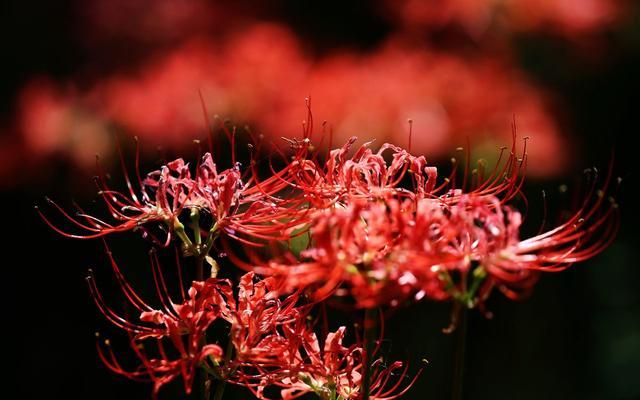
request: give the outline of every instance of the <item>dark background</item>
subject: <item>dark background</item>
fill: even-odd
[[[578,143],[565,149],[580,154],[577,167],[553,181],[529,181],[527,192],[553,191],[562,183],[573,183],[585,167],[596,165],[605,168],[610,158],[610,149],[615,149],[615,173],[625,179],[619,198],[622,205],[623,224],[617,240],[604,254],[561,273],[544,275],[531,298],[516,304],[495,293],[488,305],[496,316],[490,321],[473,312],[470,319],[465,384],[465,399],[640,399],[640,274],[634,252],[638,249],[638,214],[633,194],[636,184],[638,106],[640,89],[640,20],[637,14],[623,31],[605,36],[607,60],[595,68],[583,68],[563,41],[545,34],[515,36],[516,55],[529,74],[541,85],[552,90],[563,100]],[[62,157],[46,161],[39,173],[23,181],[17,173],[16,184],[0,192],[3,234],[2,293],[4,341],[2,351],[7,380],[2,390],[24,399],[59,399],[73,397],[92,399],[149,398],[150,386],[132,383],[107,371],[97,358],[93,332],[106,326],[91,301],[84,280],[86,267],[106,265],[99,242],[79,242],[61,238],[46,227],[33,210],[34,203],[42,203],[45,194],[64,202],[73,198],[83,205],[93,200],[91,180],[79,181],[76,168]],[[71,28],[73,2],[4,1],[1,20],[3,72],[0,90],[1,120],[10,121],[17,89],[33,74],[46,73],[59,79],[75,74],[88,59]],[[414,368],[422,357],[431,362],[406,398],[448,398],[454,338],[438,331],[447,324],[449,309],[447,304],[420,304],[399,311],[386,322],[393,354],[411,361]],[[273,9],[263,10],[263,18],[287,23],[318,53],[337,46],[367,50],[384,37],[391,28],[362,2],[321,2],[305,8],[295,1],[278,1]],[[115,240],[114,248],[121,254],[144,263],[145,252],[138,241]],[[172,385],[160,398],[180,397],[180,385]],[[228,398],[247,398],[245,392],[229,390]]]

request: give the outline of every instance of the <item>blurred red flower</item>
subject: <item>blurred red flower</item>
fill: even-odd
[[[414,120],[413,151],[440,157],[470,136],[481,150],[483,142],[492,145],[510,136],[510,120],[514,114],[523,133],[532,137],[530,173],[534,175],[552,175],[560,171],[568,161],[569,153],[563,150],[566,139],[561,136],[553,119],[548,96],[527,82],[505,57],[474,57],[469,59],[426,48],[417,50],[405,46],[400,42],[390,41],[371,54],[334,54],[314,61],[301,50],[301,45],[290,32],[274,25],[256,25],[219,42],[202,39],[192,40],[140,66],[135,73],[118,73],[102,77],[88,90],[73,90],[52,84],[34,85],[22,96],[18,129],[44,154],[68,149],[69,133],[74,134],[72,143],[86,154],[103,151],[106,127],[114,122],[144,139],[146,143],[174,147],[184,146],[205,129],[199,90],[208,108],[220,115],[251,123],[255,129],[274,139],[300,132],[300,116],[306,114],[301,98],[311,93],[314,99],[313,108],[316,120],[328,120],[336,143],[343,142],[355,133],[403,144],[407,143],[406,119]],[[80,130],[83,125],[95,128]]]

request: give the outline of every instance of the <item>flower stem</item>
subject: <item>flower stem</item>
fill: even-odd
[[[465,362],[465,357],[467,329],[467,315],[468,311],[466,307],[462,306],[460,312],[459,323],[456,334],[456,345],[455,352],[453,377],[452,396],[452,400],[462,400],[463,396],[463,382]]]
[[[213,400],[220,400],[223,398],[223,394],[226,386],[226,381],[224,380],[222,380],[217,384]]]
[[[201,234],[199,222],[200,215],[198,209],[194,207],[194,208],[191,209],[190,216],[192,224],[192,228],[194,233],[194,241],[197,247],[199,247],[201,243]]]
[[[376,310],[369,308],[365,309],[364,324],[364,364],[362,388],[363,400],[369,400],[371,380],[371,369],[373,354],[376,330]]]
[[[199,281],[203,281],[204,279],[204,257],[196,257],[196,280]]]
[[[204,375],[203,386],[202,385],[203,391],[203,397],[202,395],[203,400],[208,400],[210,399],[211,389],[211,384],[212,382],[210,378],[208,372],[207,374],[206,371],[202,374]]]
[[[211,396],[211,391],[212,381],[208,371],[204,368],[198,368],[196,372],[195,379],[193,387],[195,388],[195,394],[194,398],[202,400],[209,400]]]
[[[232,355],[234,349],[233,344],[231,337],[229,337],[226,348],[225,354],[224,367],[226,371],[222,377],[216,388],[214,396],[214,400],[221,400],[223,396],[224,391],[226,387],[227,379],[232,372],[229,365]]]
[[[211,391],[211,378],[209,374],[203,370],[199,371],[200,378],[197,380],[202,381],[195,383],[202,389],[202,394],[201,398],[204,400],[209,400]],[[204,281],[204,258],[199,256],[195,257],[196,263],[196,281]],[[201,345],[206,345],[206,334],[201,340]]]

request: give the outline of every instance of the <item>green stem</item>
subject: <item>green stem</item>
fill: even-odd
[[[199,222],[200,217],[199,210],[196,208],[192,208],[190,214],[191,222],[191,226],[193,230],[194,234],[194,241],[199,251],[199,247],[201,243],[201,234]]]
[[[227,379],[232,372],[229,368],[229,364],[232,356],[233,349],[233,343],[230,337],[226,347],[225,354],[224,367],[226,370],[224,374],[221,378],[222,378],[218,384],[214,396],[214,400],[221,400],[223,396],[224,391],[226,387]]]
[[[214,396],[214,400],[221,400],[223,397],[224,392],[226,385],[226,380],[222,380],[217,384]]]
[[[362,388],[363,400],[369,400],[371,381],[371,367],[372,363],[375,338],[377,321],[376,320],[376,310],[368,308],[365,309],[364,324],[364,366]]]
[[[209,231],[208,236],[203,246],[202,247],[202,254],[207,255],[211,249],[213,245],[213,243],[217,237],[218,235],[218,224],[216,221]]]
[[[463,306],[460,311],[460,321],[457,330],[453,377],[452,396],[452,400],[462,400],[463,396],[463,384],[465,361],[466,342],[467,330],[467,316],[468,312],[467,308]]]
[[[186,247],[193,251],[193,244],[189,237],[188,236],[185,231],[184,226],[179,220],[176,216],[173,221],[173,225],[172,226],[173,230],[176,234],[183,242]]]
[[[480,265],[474,269],[472,273],[473,279],[470,288],[466,292],[463,299],[464,306],[467,308],[473,308],[477,303],[475,296],[478,290],[485,279],[487,274],[484,268]]]

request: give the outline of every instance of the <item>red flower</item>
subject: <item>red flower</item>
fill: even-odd
[[[66,237],[86,239],[101,237],[112,233],[138,230],[158,244],[167,247],[173,234],[181,239],[187,253],[204,257],[211,248],[214,239],[221,233],[247,244],[253,244],[288,238],[288,232],[305,221],[300,219],[302,199],[286,198],[281,192],[290,187],[289,181],[290,167],[277,172],[267,179],[260,180],[252,160],[251,166],[243,176],[239,162],[232,168],[219,172],[210,154],[206,153],[195,169],[196,173],[192,176],[189,165],[180,157],[141,178],[136,164],[138,194],[134,188],[128,172],[121,159],[128,191],[124,193],[109,188],[103,174],[96,180],[102,197],[114,222],[108,222],[88,214],[78,206],[75,218],[52,201],[47,200],[72,226],[85,233],[76,233],[60,228],[38,209],[39,214],[52,229]],[[185,227],[179,218],[186,209],[190,212],[193,241],[185,232]],[[203,230],[199,225],[200,213],[211,216],[212,225]],[[154,231],[166,232],[166,238],[158,239]],[[204,243],[199,242],[203,234],[205,238]]]
[[[340,203],[315,213],[311,231],[312,247],[302,252],[302,262],[282,262],[273,260],[256,270],[282,277],[288,290],[309,288],[319,300],[333,293],[352,296],[357,307],[368,308],[384,305],[394,306],[411,297],[419,300],[424,297],[440,300],[453,298],[468,307],[480,306],[495,285],[510,298],[520,298],[530,291],[537,280],[540,271],[553,271],[563,269],[575,262],[590,258],[608,246],[614,238],[618,223],[617,207],[613,202],[607,207],[602,195],[588,195],[584,205],[571,219],[554,229],[526,240],[520,240],[521,215],[494,195],[477,193],[466,194],[459,192],[452,196],[428,197],[415,200],[409,195],[404,200],[345,197]]]
[[[183,303],[174,303],[169,295],[156,256],[151,256],[154,280],[162,308],[158,310],[151,307],[137,295],[125,278],[109,252],[112,267],[122,291],[129,302],[140,314],[136,321],[120,315],[107,305],[97,288],[92,273],[87,279],[93,297],[102,314],[116,326],[128,332],[131,348],[142,363],[139,367],[130,371],[121,366],[108,341],[103,342],[107,345],[106,352],[98,342],[99,355],[107,367],[113,371],[134,380],[151,380],[154,384],[153,396],[157,395],[162,386],[179,376],[183,377],[185,393],[190,393],[196,369],[206,358],[221,359],[223,355],[222,349],[217,345],[204,343],[205,334],[210,325],[220,317],[225,306],[224,300],[230,290],[223,287],[204,286],[196,281],[188,291],[188,298],[182,291]],[[171,352],[166,348],[171,344]],[[154,346],[156,351],[149,352]]]
[[[209,367],[215,371],[219,379],[248,387],[258,398],[265,399],[264,390],[270,386],[281,387],[282,399],[294,399],[305,393],[314,393],[323,399],[331,399],[338,395],[346,399],[357,399],[362,384],[363,350],[361,345],[346,347],[342,344],[345,332],[344,326],[334,333],[327,334],[322,350],[309,322],[309,307],[302,304],[297,294],[282,297],[277,289],[277,283],[274,277],[256,281],[254,273],[247,273],[241,278],[236,302],[229,292],[230,285],[229,281],[210,279],[202,283],[202,293],[222,294],[222,299],[210,302],[223,305],[219,315],[230,324],[230,342],[233,346],[233,353],[226,354],[224,366],[218,361]],[[407,369],[403,363],[397,362],[389,366],[384,365],[380,359],[372,364],[371,399],[390,399],[398,397],[406,392],[413,382],[407,386],[403,385]],[[395,375],[400,369],[401,375]]]
[[[602,190],[596,190],[594,184],[579,210],[563,223],[554,228],[524,240],[519,239],[518,231],[523,217],[517,212],[505,207],[505,233],[502,247],[488,253],[481,261],[481,265],[491,277],[489,285],[495,284],[509,298],[517,299],[526,296],[538,278],[540,272],[555,272],[563,270],[575,263],[590,259],[608,247],[614,240],[620,224],[620,217],[617,203],[612,198],[606,199],[604,194],[608,186],[609,177]]]
[[[355,345],[347,347],[343,344],[345,333],[345,327],[340,327],[337,331],[328,333],[322,348],[316,336],[309,328],[304,328],[296,332],[287,332],[291,342],[299,344],[299,348],[292,348],[290,354],[294,355],[290,360],[286,370],[290,371],[290,376],[281,379],[275,385],[282,387],[281,394],[282,398],[286,400],[297,398],[307,393],[314,393],[321,399],[361,399],[361,392],[363,368],[363,346]],[[407,372],[407,367],[401,362],[395,362],[390,365],[385,365],[380,358],[372,363],[371,372],[370,398],[381,400],[398,398],[408,391],[419,375],[418,373],[407,385],[403,382]],[[265,381],[264,384],[273,382]]]
[[[280,356],[277,349],[278,343],[270,335],[277,334],[279,327],[295,323],[297,320],[306,318],[305,308],[299,305],[299,300],[297,294],[290,295],[281,300],[276,289],[276,283],[274,278],[267,278],[254,283],[255,274],[251,272],[244,275],[241,279],[239,284],[238,303],[229,303],[231,310],[231,316],[227,319],[231,326],[230,337],[233,343],[237,358],[240,362],[247,361],[254,363],[268,364]]]
[[[354,198],[344,207],[336,206],[317,213],[312,223],[312,247],[301,254],[305,261],[299,263],[283,264],[273,261],[257,270],[282,277],[288,290],[311,287],[316,299],[322,299],[340,287],[337,294],[347,294],[353,297],[358,307],[369,308],[381,305],[396,305],[422,289],[428,290],[429,295],[436,298],[449,297],[435,272],[428,267],[435,262],[435,253],[430,249],[418,248],[417,238],[424,237],[426,245],[433,246],[426,238],[428,225],[416,226],[414,202],[410,200],[391,200],[372,202]],[[437,200],[425,199],[422,201],[431,203]]]
[[[428,165],[425,156],[414,156],[400,147],[387,143],[383,144],[375,154],[369,147],[372,142],[365,143],[350,157],[346,157],[357,138],[352,137],[342,148],[331,150],[327,160],[323,163],[318,162],[317,155],[308,160],[308,152],[300,152],[292,164],[292,169],[297,167],[297,173],[291,175],[296,179],[290,184],[303,191],[312,208],[324,209],[335,204],[344,204],[354,199],[385,200],[391,198],[408,198],[415,201],[424,198],[433,198],[446,195],[452,201],[463,193],[459,190],[454,190],[458,162],[454,160],[454,168],[450,176],[438,185],[436,181],[438,177],[437,167]],[[508,157],[504,157],[505,147],[501,152],[497,163],[492,171],[484,171],[485,163],[479,163],[479,168],[474,171],[473,182],[464,179],[461,189],[467,193],[500,195],[505,201],[517,194],[522,183],[526,156],[518,160],[516,152],[516,139],[514,130],[512,146]],[[386,153],[390,153],[391,163],[385,160]],[[464,177],[470,175],[471,171],[465,170]],[[466,169],[470,164],[467,153]],[[522,153],[526,154],[526,141]],[[412,182],[407,188],[407,181]]]
[[[201,346],[195,353],[193,348],[179,358],[169,357],[162,341],[156,341],[157,355],[151,356],[147,353],[147,346],[137,341],[131,341],[129,345],[141,362],[140,367],[130,371],[123,368],[119,363],[114,353],[109,340],[104,340],[105,351],[98,342],[98,352],[104,364],[111,370],[132,380],[153,382],[153,395],[155,399],[163,386],[181,375],[184,382],[184,390],[188,395],[191,391],[196,370],[207,358],[222,360],[223,350],[217,345],[212,344]]]
[[[347,197],[360,198],[386,198],[394,196],[413,196],[413,192],[401,189],[400,184],[407,172],[413,175],[416,182],[416,189],[419,194],[429,193],[433,190],[437,173],[435,167],[425,167],[426,161],[424,157],[415,157],[400,148],[390,144],[384,144],[375,154],[368,146],[373,142],[368,142],[362,145],[353,156],[347,157],[348,152],[358,138],[352,137],[342,148],[331,150],[324,166],[311,160],[301,163],[302,168],[297,176],[296,185],[303,190],[307,197],[316,207],[321,208],[344,201]],[[388,150],[392,153],[392,161],[389,165],[382,155]]]

